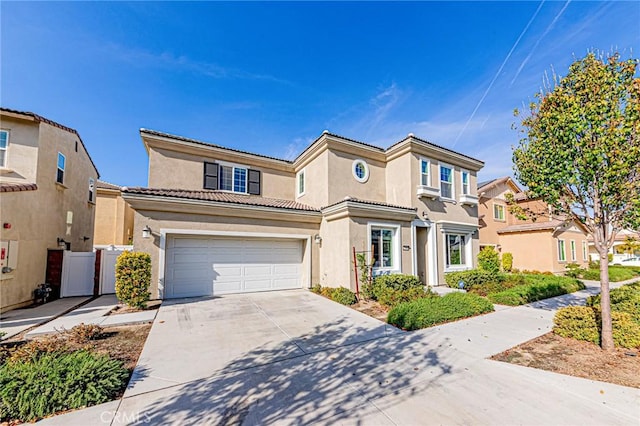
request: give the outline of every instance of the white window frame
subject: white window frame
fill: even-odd
[[[7,167],[7,158],[9,143],[9,139],[10,135],[8,130],[2,129],[0,129],[0,133],[2,133],[6,134],[6,140],[5,147],[0,147],[0,151],[4,151],[4,154],[2,163],[0,163],[0,168],[4,168]]]
[[[455,167],[444,163],[439,163],[438,173],[439,188],[440,190],[441,198],[447,200],[455,200],[456,195],[455,186]],[[451,197],[445,197],[442,188],[442,184],[447,182],[442,180],[442,168],[446,168],[451,170],[451,183],[450,181],[451,189]]]
[[[215,163],[219,165],[218,175],[218,190],[232,193],[247,194],[248,192],[248,172],[250,167],[243,165],[218,161]],[[236,181],[235,174],[236,169],[241,169],[245,171],[245,183],[243,192],[236,191],[234,190]],[[231,189],[222,189],[222,180],[223,176],[222,167],[231,167]]]
[[[392,230],[393,232],[392,240],[394,261],[393,265],[389,267],[372,267],[373,275],[377,275],[400,272],[402,263],[401,254],[402,256],[401,247],[401,226],[396,224],[390,223],[369,222],[367,225],[367,234],[368,248],[372,247],[371,231],[375,229],[388,230]]]
[[[461,170],[461,195],[471,195],[470,176],[470,175],[469,171],[465,170]],[[465,175],[467,179],[466,187],[466,191],[465,188]]]
[[[582,243],[582,247],[583,261],[587,261],[588,259],[588,248],[587,241],[583,240]]]
[[[89,180],[89,202],[94,203],[95,201],[95,181],[94,179],[90,177]]]
[[[299,197],[305,194],[306,190],[306,169],[301,169],[296,175],[296,192],[298,197]],[[302,180],[302,186],[300,183]],[[302,191],[301,189],[301,185],[302,187]]]
[[[365,160],[361,159],[355,159],[352,164],[352,174],[356,181],[361,182],[359,183],[364,183],[368,181],[370,175],[370,171],[369,166]],[[359,177],[356,172],[356,168],[358,164],[362,164],[364,168],[364,173],[365,173],[363,177]]]
[[[493,205],[493,219],[497,221],[504,222],[506,221],[506,206],[503,204],[494,202]],[[496,209],[498,206],[501,209],[503,218],[496,217]]]
[[[456,270],[467,269],[471,266],[469,262],[471,261],[469,254],[468,245],[471,239],[469,234],[462,232],[448,231],[443,232],[444,240],[444,257],[445,271],[452,271]],[[463,237],[465,241],[460,250],[462,255],[464,258],[464,263],[460,264],[449,264],[447,260],[449,256],[449,236],[458,236]]]
[[[563,239],[558,239],[557,241],[558,261],[561,262],[566,262],[566,249],[565,240]]]
[[[426,158],[420,157],[419,162],[419,169],[420,185],[422,186],[431,187],[431,162],[430,160]],[[423,172],[422,167],[423,163],[426,163],[427,167],[427,171],[426,174]],[[425,181],[425,176],[426,178],[426,184]]]
[[[62,185],[64,185],[65,176],[66,172],[66,156],[60,152],[59,151],[56,157],[56,183],[58,183]],[[60,160],[59,162],[61,156],[63,159],[63,166],[61,169],[59,166]],[[58,179],[58,175],[61,170],[62,172],[62,177],[61,181],[59,180]]]
[[[576,244],[575,240],[570,240],[571,259],[573,263],[574,262],[578,259],[577,258]]]

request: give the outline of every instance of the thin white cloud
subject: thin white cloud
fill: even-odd
[[[544,4],[545,0],[542,0],[538,7],[529,21],[525,27],[522,31],[510,50],[496,73],[479,101],[473,111],[466,123],[463,127],[454,141],[452,145],[454,147],[464,132],[465,132],[469,122],[473,119],[480,106],[481,106],[494,84],[500,74],[524,35],[533,21],[536,17]]]
[[[142,49],[131,48],[113,43],[109,43],[104,47],[104,51],[116,60],[128,62],[137,65],[145,67],[165,68],[174,71],[183,71],[190,72],[215,79],[229,79],[262,80],[285,84],[292,84],[289,82],[267,74],[262,74],[254,73],[230,67],[224,67],[216,64],[194,60],[184,55],[176,55],[171,52],[154,52]]]
[[[515,75],[511,81],[510,87],[514,84],[519,75],[531,58],[540,43],[554,27],[556,23],[567,8],[571,2],[571,0],[567,0],[562,8],[556,15],[552,21],[547,27],[543,33],[536,41],[534,45],[529,53],[522,62],[519,67]]]

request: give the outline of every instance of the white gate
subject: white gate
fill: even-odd
[[[65,251],[63,257],[62,273],[61,292],[61,297],[84,296],[89,296],[93,295],[95,268],[95,252],[77,252]]]
[[[115,266],[118,256],[123,253],[123,250],[102,250],[101,255],[100,278],[100,294],[115,294]]]

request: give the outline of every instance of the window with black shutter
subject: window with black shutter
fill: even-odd
[[[218,190],[218,164],[205,162],[204,165],[204,189]]]
[[[259,170],[248,169],[248,193],[254,195],[260,195],[261,191],[261,174]]]

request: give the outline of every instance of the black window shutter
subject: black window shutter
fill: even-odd
[[[259,170],[248,169],[248,193],[254,195],[260,195],[260,189],[261,185],[260,182],[261,178],[261,174]]]
[[[205,162],[204,165],[204,189],[208,189],[217,190],[218,188],[218,164]]]

